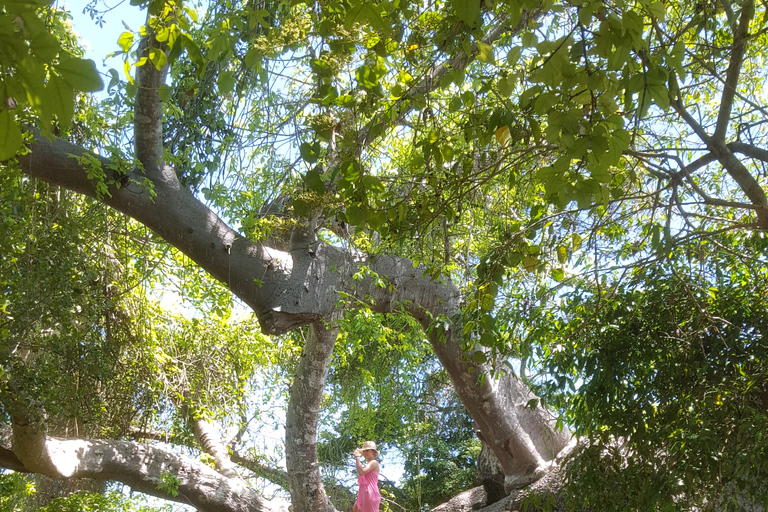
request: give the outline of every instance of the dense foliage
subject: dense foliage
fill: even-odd
[[[763,1],[438,0],[427,3],[409,0],[131,1],[149,15],[147,25],[120,33],[113,49],[121,64],[107,73],[107,96],[99,102],[73,93],[98,89],[102,80],[77,47],[62,13],[47,2],[0,1],[0,161],[20,152],[25,123],[69,138],[110,157],[116,169],[132,169],[137,72],[168,67],[169,75],[158,91],[164,114],[165,158],[185,186],[248,238],[286,248],[290,229],[315,221],[324,240],[360,255],[402,254],[462,288],[464,300],[461,318],[434,318],[438,325],[458,324],[468,358],[521,372],[584,441],[568,468],[568,493],[573,505],[603,510],[677,510],[765,500],[768,460],[763,433],[766,427],[765,256],[768,101],[768,5]],[[275,401],[283,403],[304,332],[269,340],[235,313],[229,293],[153,234],[96,203],[30,179],[11,162],[0,169],[0,324],[4,423],[28,399],[43,418],[62,418],[60,432],[124,438],[135,427],[163,428],[183,446],[193,446],[185,417],[213,419],[252,456],[262,457],[250,432]],[[329,479],[349,479],[348,453],[361,440],[372,439],[406,457],[403,504],[420,510],[469,485],[477,442],[417,324],[397,310],[383,318],[357,303],[342,321],[324,405],[319,451]],[[194,311],[191,319],[158,310],[152,289],[171,285]],[[102,199],[112,185],[92,161],[87,178],[97,184]],[[96,0],[86,8],[97,22],[107,14]],[[149,34],[158,44],[140,55],[141,40]]]
[[[703,262],[699,255],[706,246],[681,247],[671,259],[656,268],[636,270],[626,282],[609,290],[580,290],[564,295],[559,310],[551,309],[540,318],[536,354],[546,395],[557,404],[586,443],[569,468],[570,492],[582,502],[597,509],[612,509],[624,504],[642,510],[688,510],[708,504],[715,509],[739,509],[752,498],[766,506],[767,447],[764,436],[768,393],[767,347],[765,341],[766,285],[761,236],[743,254],[721,252]],[[720,495],[734,492],[741,500],[722,504]],[[723,236],[717,241],[725,248],[739,241]],[[617,492],[619,481],[624,491]]]

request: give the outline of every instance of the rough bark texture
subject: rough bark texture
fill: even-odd
[[[107,482],[88,478],[63,480],[50,478],[44,475],[37,474],[34,478],[35,492],[30,498],[24,510],[35,511],[43,507],[50,505],[53,500],[66,497],[78,492],[88,492],[100,494],[105,492]]]
[[[535,508],[531,507],[525,508],[522,503],[527,497],[537,494],[549,494],[555,501],[555,507],[549,512],[567,512],[562,499],[557,496],[562,486],[562,482],[559,475],[559,471],[554,470],[529,487],[515,491],[497,501],[490,500],[483,486],[471,489],[456,496],[446,503],[434,508],[430,512],[503,512],[507,511],[514,512],[520,511],[535,512],[543,512],[544,507]]]
[[[317,430],[319,419],[320,406],[329,369],[330,361],[338,331],[336,326],[327,326],[322,322],[315,322],[309,326],[308,334],[290,391],[290,396],[286,418],[286,464],[292,499],[293,512],[331,512],[335,510],[323,487],[317,455]]]
[[[488,503],[494,503],[502,499],[507,495],[504,488],[505,480],[503,469],[498,459],[493,453],[487,443],[483,441],[481,449],[477,462],[477,474],[478,480],[485,491]]]
[[[462,351],[458,344],[449,339],[457,329],[455,325],[446,335],[447,340],[441,340],[439,335],[433,335],[432,345],[443,366],[450,376],[458,395],[476,423],[479,437],[488,445],[498,460],[505,474],[504,492],[524,487],[540,478],[550,469],[552,461],[569,442],[571,436],[568,431],[559,432],[554,429],[554,420],[549,412],[540,407],[532,409],[527,406],[528,402],[535,397],[521,381],[512,375],[508,375],[499,380],[495,379],[487,366],[473,363]]]
[[[190,423],[193,433],[202,450],[213,457],[217,471],[228,478],[242,479],[238,473],[235,465],[230,459],[227,450],[218,433],[214,424],[201,418],[191,419]]]
[[[226,478],[207,466],[175,452],[145,444],[123,441],[77,439],[69,440],[49,437],[36,433],[31,426],[13,425],[12,430],[12,447],[3,443],[3,453],[12,452],[15,457],[3,457],[0,462],[11,460],[13,469],[40,474],[55,479],[67,479],[88,478],[121,482],[138,491],[170,500],[191,505],[203,512],[285,512],[284,506],[272,505],[258,495],[239,479]],[[176,496],[162,487],[164,475],[172,475],[179,479]],[[11,427],[4,426],[0,428],[4,442],[11,440]]]

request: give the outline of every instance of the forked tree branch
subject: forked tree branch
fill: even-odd
[[[758,223],[761,229],[768,229],[768,196],[755,178],[738,158],[734,155],[734,149],[725,143],[723,138],[709,136],[705,129],[696,121],[683,104],[681,99],[679,95],[671,98],[670,104],[678,114],[693,130],[706,145],[710,152],[736,182],[747,197],[755,207]],[[754,154],[762,154],[762,150],[753,151],[741,146],[736,146],[743,152],[749,151]]]

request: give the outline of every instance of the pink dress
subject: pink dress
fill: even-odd
[[[359,488],[357,502],[357,506],[361,512],[378,512],[381,500],[381,496],[378,487],[378,478],[379,472],[373,472],[358,476],[358,482]]]

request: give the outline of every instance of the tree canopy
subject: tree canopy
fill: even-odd
[[[108,50],[119,65],[102,76],[79,48],[68,14],[46,0],[0,0],[0,250],[3,440],[3,467],[60,478],[84,477],[121,481],[139,490],[213,510],[270,510],[251,474],[289,489],[294,510],[331,510],[349,476],[343,455],[367,438],[403,452],[407,482],[391,491],[396,502],[417,510],[465,488],[481,441],[494,454],[506,492],[535,482],[564,459],[566,503],[598,510],[682,510],[767,505],[768,456],[763,438],[768,380],[764,339],[768,148],[768,3],[743,1],[379,0],[130,1],[146,13],[146,25],[125,28]],[[284,404],[286,470],[265,461],[254,440],[262,414],[275,399]],[[158,289],[171,288],[195,313],[175,314],[159,306]],[[169,462],[134,471],[129,453]],[[69,467],[49,455],[79,449],[82,462]],[[94,0],[84,10],[99,24],[110,8]],[[78,444],[85,437],[98,450],[121,455],[94,458]],[[183,451],[152,443],[138,449],[133,439],[162,440]]]

